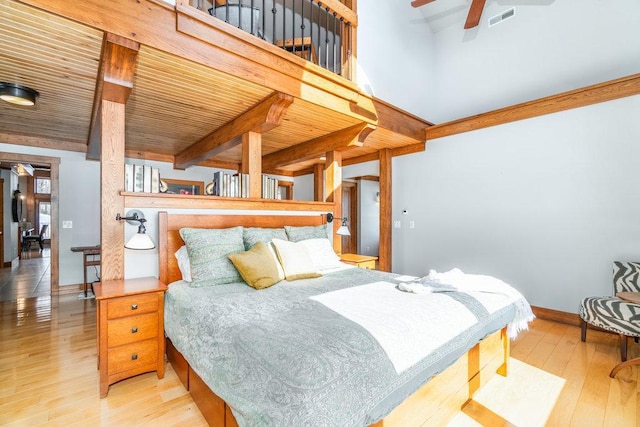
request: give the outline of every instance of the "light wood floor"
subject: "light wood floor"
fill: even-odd
[[[95,323],[95,300],[78,300],[74,294],[69,296],[32,298],[0,303],[0,425],[35,426],[39,425],[82,426],[175,425],[202,426],[207,424],[169,365],[164,379],[158,380],[154,372],[113,384],[106,399],[98,398],[98,372],[96,368]],[[507,378],[497,377],[489,382],[449,425],[449,427],[472,426],[639,426],[638,369],[634,367],[621,371],[617,379],[609,379],[608,374],[619,358],[617,337],[600,332],[589,331],[587,343],[580,343],[578,328],[537,319],[513,344],[511,371]],[[630,344],[630,356],[640,354],[638,346]]]
[[[51,273],[50,268],[50,249],[47,245],[41,252],[37,244],[30,250],[22,251],[22,258],[15,266],[11,267],[0,268],[0,301],[9,301],[24,298],[46,296],[50,295],[51,284],[50,277]]]

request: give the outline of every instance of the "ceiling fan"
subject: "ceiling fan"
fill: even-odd
[[[470,8],[464,28],[469,29],[475,27],[479,24],[486,0],[472,0]],[[436,0],[412,0],[411,5],[415,8],[420,7]]]

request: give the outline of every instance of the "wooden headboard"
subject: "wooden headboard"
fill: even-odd
[[[184,243],[178,231],[183,227],[202,228],[225,228],[237,226],[276,228],[287,225],[296,226],[320,225],[324,223],[323,215],[235,215],[213,214],[208,215],[202,214],[169,214],[165,211],[159,213],[159,279],[167,285],[182,278],[174,254]]]

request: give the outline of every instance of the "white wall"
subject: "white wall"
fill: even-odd
[[[443,271],[457,266],[468,272],[494,275],[518,287],[534,305],[575,313],[580,299],[589,295],[611,295],[611,263],[615,260],[640,260],[640,197],[638,193],[639,126],[640,100],[637,96],[427,142],[426,152],[393,159],[393,219],[401,222],[402,228],[393,230],[393,271],[424,276],[430,268]],[[375,89],[385,99],[436,123],[447,121],[635,73],[640,69],[640,38],[636,37],[640,22],[640,2],[629,0],[606,2],[595,0],[572,0],[517,7],[516,17],[488,30],[485,19],[512,5],[504,2],[488,2],[480,28],[464,32],[463,20],[432,33],[421,49],[416,43],[410,57],[416,64],[383,57],[371,67]],[[359,7],[361,28],[367,30],[376,22],[374,37],[359,37],[360,54],[375,52],[380,40],[403,38],[415,20],[402,14],[403,22],[388,18],[385,6],[364,1]],[[415,74],[427,64],[425,74],[436,83],[425,88],[425,78]],[[407,229],[410,219],[416,222],[415,230]]]
[[[393,229],[393,261],[394,271],[424,276],[430,268],[441,271],[456,267],[471,273],[494,275],[510,283],[523,292],[533,305],[576,313],[579,300],[585,296],[612,294],[612,261],[640,259],[640,176],[637,171],[640,157],[640,95],[610,102],[436,140],[429,143],[424,153],[394,159],[393,219],[402,221],[402,229]],[[415,220],[416,230],[408,230],[408,220]]]
[[[4,238],[4,245],[3,249],[4,253],[4,257],[3,262],[9,262],[18,257],[18,223],[13,222],[12,213],[12,207],[13,193],[16,189],[19,181],[18,176],[11,171],[2,169],[4,170],[0,170],[0,178],[4,178],[3,193],[3,204],[4,216],[3,220]]]
[[[0,151],[4,152],[48,156],[60,158],[59,201],[59,282],[61,286],[79,284],[83,282],[83,274],[82,267],[83,263],[82,254],[71,252],[70,247],[77,246],[95,245],[99,243],[100,227],[100,187],[99,176],[100,166],[98,162],[86,161],[84,154],[80,153],[6,144],[0,143]],[[63,229],[60,221],[72,221],[73,229]],[[89,271],[88,281],[94,279],[93,271]],[[5,213],[11,214],[10,208]]]
[[[360,1],[358,5],[358,39],[357,58],[359,66],[366,74],[371,85],[375,96],[401,108],[424,117],[427,105],[432,105],[432,95],[434,82],[432,65],[430,56],[434,48],[432,44],[433,35],[425,24],[420,11],[410,6],[410,1]]]

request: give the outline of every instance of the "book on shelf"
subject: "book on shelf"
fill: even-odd
[[[160,191],[160,178],[159,169],[157,168],[151,168],[151,192],[154,193],[159,193]]]
[[[125,164],[125,183],[124,190],[128,192],[133,192],[134,190],[134,165],[130,164]]]
[[[144,169],[142,165],[134,165],[134,178],[133,191],[136,192],[143,192],[144,190],[143,181],[144,183]]]
[[[143,192],[150,193],[151,191],[151,166],[144,165],[143,168]]]
[[[216,196],[220,196],[222,195],[221,191],[222,181],[222,172],[217,170],[214,174],[213,179],[213,195]]]

